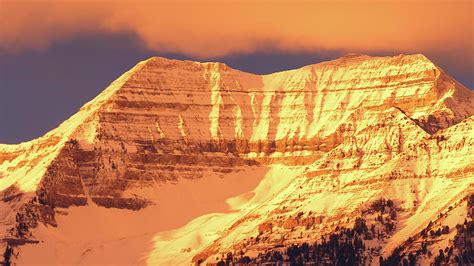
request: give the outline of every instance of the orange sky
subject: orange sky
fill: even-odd
[[[176,52],[198,57],[220,56],[236,53],[248,53],[264,49],[284,51],[308,51],[322,49],[338,49],[352,51],[369,51],[394,50],[410,52],[437,50],[446,50],[461,51],[473,62],[473,1],[367,1],[261,1],[257,4],[251,1],[176,1],[172,4],[164,1],[79,1],[74,0],[52,1],[0,0],[0,19],[1,25],[0,50],[10,52],[49,47],[51,43],[87,33],[135,32],[147,47],[158,52]]]

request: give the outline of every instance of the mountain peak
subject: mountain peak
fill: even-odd
[[[139,63],[112,83],[99,95],[58,127],[39,139],[18,145],[0,145],[0,192],[3,197],[0,215],[11,228],[2,239],[13,239],[15,243],[28,243],[48,234],[50,228],[38,224],[56,225],[60,233],[76,217],[122,219],[144,215],[134,221],[133,234],[147,237],[142,242],[154,241],[154,250],[147,257],[150,264],[188,264],[193,261],[213,260],[214,255],[240,252],[244,247],[249,256],[271,249],[305,241],[319,241],[323,235],[336,234],[336,228],[354,228],[357,218],[374,222],[372,204],[382,204],[382,198],[393,197],[389,211],[402,213],[393,215],[382,212],[379,217],[395,227],[378,234],[380,241],[373,242],[385,257],[408,236],[418,236],[416,230],[465,194],[472,181],[472,116],[474,112],[474,95],[439,69],[422,54],[385,57],[351,55],[335,60],[262,76],[235,70],[222,63],[212,62],[204,63],[153,57]],[[85,251],[72,250],[65,259],[78,261]],[[41,242],[35,247],[44,252],[54,250]],[[128,225],[124,232],[107,234],[114,236],[132,234]],[[24,258],[30,258],[28,249],[22,249]],[[71,241],[83,241],[80,236],[73,235]],[[84,245],[90,247],[88,236]],[[104,230],[116,230],[108,225]],[[171,229],[163,233],[148,234]]]

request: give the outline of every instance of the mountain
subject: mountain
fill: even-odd
[[[16,145],[0,145],[0,243],[6,264],[145,264],[158,265],[235,263],[294,262],[368,264],[395,264],[404,260],[426,264],[431,262],[450,263],[461,260],[473,261],[471,241],[474,170],[474,93],[455,80],[424,56],[419,54],[382,57],[350,55],[335,60],[262,76],[235,70],[222,63],[203,63],[154,57],[137,64],[57,128],[37,139]]]

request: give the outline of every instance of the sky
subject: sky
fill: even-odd
[[[387,55],[422,53],[470,89],[474,87],[474,1],[421,1],[370,0],[296,1],[183,1],[65,0],[0,0],[0,143],[17,143],[41,136],[75,113],[82,105],[102,91],[112,81],[139,61],[155,55],[169,58],[224,62],[237,69],[262,74],[300,67],[305,65],[333,59],[349,53],[357,53],[382,56]]]

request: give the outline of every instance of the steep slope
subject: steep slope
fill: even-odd
[[[54,247],[74,246],[65,256],[51,254],[43,259],[66,263],[91,263],[97,260],[98,249],[87,245],[87,239],[60,228],[73,228],[82,215],[90,216],[93,221],[113,221],[123,215],[135,227],[133,232],[118,228],[103,227],[104,235],[94,237],[104,251],[105,242],[123,245],[117,240],[139,235],[140,248],[130,248],[139,252],[150,252],[149,256],[135,253],[131,263],[172,264],[203,260],[209,262],[213,255],[243,250],[250,257],[274,248],[307,241],[314,241],[335,230],[335,224],[350,226],[358,214],[364,214],[369,202],[382,197],[391,197],[400,213],[395,230],[374,245],[380,250],[364,256],[369,259],[381,254],[387,256],[399,245],[446,206],[464,196],[472,183],[472,115],[474,111],[474,95],[422,55],[402,55],[394,57],[349,56],[299,69],[260,76],[235,70],[223,64],[171,60],[155,57],[140,63],[113,83],[102,93],[56,129],[39,139],[17,145],[0,145],[0,189],[3,195],[1,218],[5,230],[4,245],[21,251],[18,259],[26,263]],[[19,243],[45,241],[18,248]],[[150,224],[134,216],[156,221]],[[90,237],[96,228],[91,224]],[[172,208],[182,206],[179,211]]]

